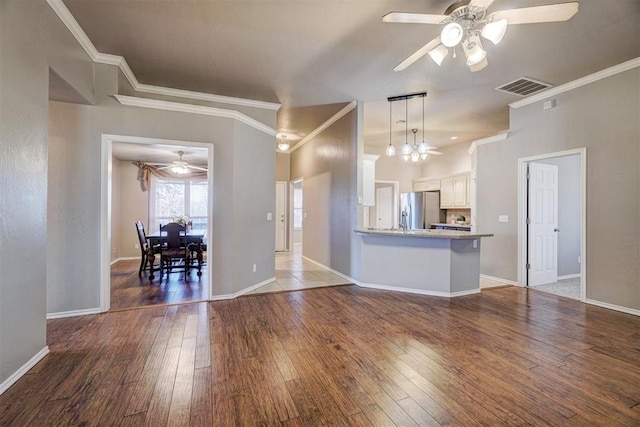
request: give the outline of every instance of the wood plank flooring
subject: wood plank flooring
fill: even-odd
[[[138,276],[140,260],[121,260],[111,266],[111,310],[119,310],[152,305],[167,304],[172,304],[193,301],[199,301],[203,299],[203,287],[207,280],[207,265],[203,266],[202,276],[198,277],[194,269],[185,279],[184,273],[175,272],[170,274],[165,274],[161,279],[158,272],[154,281],[149,281],[148,272],[144,272],[142,276]]]
[[[373,290],[347,286],[271,294],[251,295],[234,300],[148,308],[48,321],[48,341],[52,353],[0,397],[0,426],[88,425],[219,426],[286,425],[290,426],[337,425],[435,425],[640,425],[640,318],[539,292],[512,287],[489,289],[478,295],[447,299]]]

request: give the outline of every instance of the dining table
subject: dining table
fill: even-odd
[[[194,252],[197,261],[197,265],[188,265],[184,268],[197,268],[198,272],[198,276],[202,276],[203,252],[202,245],[206,234],[206,230],[198,229],[190,229],[185,234],[180,236],[184,244],[193,255]],[[158,247],[162,248],[162,246],[167,239],[167,233],[158,231],[150,234],[145,235],[149,244],[147,250],[147,256],[150,262],[150,274],[149,279],[154,280],[154,271],[159,271],[162,267],[154,268],[156,251],[153,249]]]

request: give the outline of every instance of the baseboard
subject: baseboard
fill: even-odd
[[[563,280],[567,279],[580,278],[581,276],[581,274],[579,273],[575,274],[572,274],[560,276],[557,277],[558,280]]]
[[[487,275],[483,274],[480,274],[480,278],[482,278],[502,283],[507,285],[520,286],[522,286],[517,282],[497,277]]]
[[[590,299],[586,299],[584,302],[588,304],[600,307],[633,315],[640,316],[640,310],[630,308],[612,304],[599,301]]]
[[[215,295],[211,297],[210,301],[226,300],[233,299],[248,293],[256,289],[272,282],[277,278],[273,277],[256,284],[235,293],[231,294]]]
[[[352,283],[356,283],[357,281],[353,278],[349,276],[331,268],[312,259],[305,256],[302,256],[302,258],[309,262],[326,270]]]
[[[324,265],[323,264],[305,256],[302,257],[307,261],[331,272],[358,286],[366,288],[398,292],[410,293],[431,296],[445,297],[449,298],[480,293],[480,289],[468,290],[469,291],[447,292],[428,291],[410,288],[406,288],[391,286],[368,283],[361,282],[351,277]]]
[[[86,309],[69,311],[65,312],[49,313],[45,316],[47,320],[54,319],[70,317],[90,315],[95,314],[99,314],[102,312],[100,308],[94,308],[90,309]]]
[[[110,265],[113,265],[120,261],[129,260],[139,260],[142,258],[139,256],[135,256],[133,257],[120,257],[112,261],[111,261]]]
[[[5,381],[0,384],[0,396],[24,375],[34,366],[41,360],[49,353],[49,348],[50,347],[46,346],[42,349],[35,355],[26,363],[10,376]]]
[[[357,285],[361,287],[373,289],[389,291],[416,294],[428,296],[432,296],[449,298],[462,296],[476,294],[481,293],[480,289],[476,289],[464,291],[453,292],[449,292],[431,291],[411,288],[407,288],[360,282],[356,282]]]

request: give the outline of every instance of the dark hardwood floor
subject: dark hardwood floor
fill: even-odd
[[[174,272],[160,278],[157,272],[153,281],[149,281],[148,272],[143,273],[142,277],[138,276],[139,260],[122,260],[111,266],[111,310],[119,310],[152,305],[169,304],[203,300],[203,287],[207,279],[207,265],[203,266],[202,276],[198,277],[194,269],[185,279],[184,273]]]
[[[640,425],[640,318],[539,292],[512,287],[487,290],[478,295],[448,299],[371,290],[349,285],[283,293],[253,295],[226,301],[159,307],[48,321],[48,337],[51,353],[0,397],[0,424],[20,426],[68,425],[202,425],[225,426],[287,425],[306,426],[325,424],[348,425]]]

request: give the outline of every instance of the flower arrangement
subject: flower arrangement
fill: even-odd
[[[181,225],[186,226],[189,224],[189,217],[188,217],[184,215],[180,216],[176,216],[172,218],[172,221]]]

